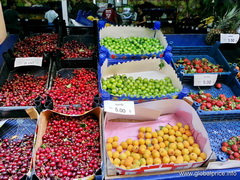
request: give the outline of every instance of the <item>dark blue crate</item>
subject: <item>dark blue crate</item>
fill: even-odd
[[[200,90],[205,92],[206,93],[211,93],[213,97],[216,97],[220,95],[220,94],[224,94],[227,97],[236,96],[240,96],[240,85],[238,81],[234,76],[229,75],[222,79],[218,79],[217,82],[222,84],[222,88],[221,89],[217,89],[213,86],[208,86],[194,87],[193,85],[193,81],[186,83],[186,81],[183,81],[183,86],[189,89],[191,91],[189,92],[198,93]],[[213,111],[206,111],[198,109],[197,108],[197,112],[200,117],[202,121],[211,121],[218,120],[216,121],[227,120],[240,120],[240,110],[233,110]]]
[[[180,59],[182,58],[186,58],[190,60],[197,58],[201,59],[204,58],[208,59],[211,63],[220,65],[224,70],[226,72],[218,72],[216,73],[220,75],[219,78],[225,77],[223,76],[230,74],[231,68],[228,63],[227,61],[221,52],[218,48],[219,47],[219,43],[217,43],[213,46],[202,46],[188,47],[182,46],[184,47],[173,47],[172,51],[173,55],[172,62],[174,68],[178,74],[181,80],[189,80],[193,79],[194,73],[190,74],[185,74],[184,71],[182,73],[182,68],[177,67],[175,66],[175,62]]]
[[[212,149],[215,153],[218,159],[220,159],[220,157],[224,158],[225,160],[228,159],[228,155],[224,152],[221,151],[221,143],[228,140],[232,137],[235,136],[239,136],[240,128],[240,121],[235,120],[237,121],[224,121],[218,122],[220,121],[207,122],[203,122],[203,124],[205,128],[208,133],[208,135]]]

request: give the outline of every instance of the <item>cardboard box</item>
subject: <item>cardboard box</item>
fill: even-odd
[[[46,131],[49,118],[50,118],[53,113],[60,114],[50,110],[46,110],[42,112],[41,113],[38,119],[38,125],[37,136],[35,145],[33,155],[33,168],[37,167],[36,166],[36,162],[35,164],[36,158],[36,153],[39,147],[41,147],[42,143],[42,138]],[[83,116],[89,114],[95,115],[99,120],[100,138],[100,150],[102,155],[102,145],[101,147],[102,141],[102,136],[101,119],[101,115],[102,111],[101,108],[98,107],[88,112],[83,115],[81,115],[77,116],[77,115],[71,117],[78,117]],[[81,179],[94,179],[94,174],[83,178]],[[65,116],[69,116],[70,118],[70,115],[59,114]]]
[[[162,30],[154,30],[143,27],[123,26],[109,26],[111,27],[106,27],[101,29],[99,33],[99,38],[100,40],[106,37],[111,37],[118,38],[123,37],[121,38],[136,37],[141,37],[154,38],[159,39],[161,44],[164,48],[164,50],[159,52],[148,54],[136,54],[138,55],[130,54],[116,54],[107,49],[108,52],[105,52],[109,58],[127,59],[138,59],[150,57],[161,57],[161,56],[168,45],[166,39],[161,31]]]
[[[177,75],[171,66],[169,65],[163,60],[162,61],[164,64],[164,66],[160,71],[159,66],[161,60],[157,58],[149,58],[151,59],[147,59],[139,61],[134,61],[108,66],[108,60],[105,61],[101,67],[98,74],[99,74],[99,90],[103,101],[106,100],[130,100],[136,102],[134,103],[138,103],[163,99],[168,99],[175,98],[178,96],[179,92],[177,92],[165,95],[166,96],[145,98],[143,97],[135,97],[137,96],[132,97],[123,95],[119,96],[115,96],[110,94],[105,90],[102,89],[102,78],[106,78],[117,74],[121,75],[125,73],[128,77],[131,76],[135,79],[139,77],[150,79],[156,79],[160,80],[166,78],[164,77],[169,77],[172,81],[173,84],[175,88],[177,88],[181,91],[183,87]]]
[[[111,113],[106,112],[103,124],[104,140],[103,138],[104,161],[106,165],[105,174],[106,172],[106,177],[116,176],[117,174],[124,175],[135,175],[145,173],[153,173],[158,172],[182,170],[186,169],[197,168],[205,163],[210,157],[212,153],[207,133],[197,113],[188,103],[183,100],[171,99],[166,100],[155,101],[138,104],[135,105],[135,115],[123,115]],[[119,136],[119,142],[124,141],[128,138],[137,139],[138,128],[142,126],[147,127],[152,127],[154,131],[154,129],[159,129],[159,126],[165,126],[166,124],[175,125],[178,121],[184,124],[188,124],[195,140],[200,146],[201,151],[206,153],[207,157],[205,161],[201,162],[190,163],[176,164],[164,164],[148,166],[128,170],[117,167],[111,163],[106,153],[106,140],[108,137]]]

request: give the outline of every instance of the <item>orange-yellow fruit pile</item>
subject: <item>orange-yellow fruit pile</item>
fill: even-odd
[[[168,125],[161,127],[161,130],[153,131],[151,127],[140,127],[137,136],[138,140],[134,140],[129,137],[126,141],[118,142],[118,137],[116,136],[108,138],[106,144],[106,150],[111,162],[116,166],[125,169],[133,169],[138,167],[158,164],[173,163],[184,163],[201,162],[205,160],[207,156],[206,153],[202,152],[198,144],[194,140],[192,133],[188,125],[182,125],[182,123],[178,123],[174,126]]]

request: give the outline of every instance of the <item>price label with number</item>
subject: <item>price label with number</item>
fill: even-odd
[[[219,74],[194,74],[194,86],[213,86],[216,82],[218,75]]]
[[[232,44],[236,44],[238,42],[239,38],[239,34],[221,34],[220,36],[220,40],[221,44],[228,43]]]
[[[115,113],[120,114],[131,115],[135,115],[135,109],[134,102],[132,101],[114,101],[106,100],[108,101],[104,101],[104,111],[107,112]]]
[[[25,58],[16,58],[15,60],[14,67],[27,66],[40,66],[41,68],[42,64],[43,57],[27,57]]]

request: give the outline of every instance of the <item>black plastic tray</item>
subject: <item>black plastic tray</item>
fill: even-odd
[[[69,79],[73,77],[74,76],[73,71],[76,69],[84,68],[89,69],[97,73],[97,70],[88,66],[91,64],[85,64],[85,66],[83,67],[76,67],[74,68],[64,67],[63,64],[59,64],[61,65],[59,66],[58,67],[56,62],[53,62],[53,65],[51,71],[51,76],[48,83],[49,86],[48,89],[49,90],[53,87],[54,83],[54,79],[58,76],[62,78],[66,78]],[[94,103],[93,108],[95,107],[99,107],[100,105],[100,100],[99,95],[98,95],[94,97]],[[64,106],[69,106],[67,105],[61,105]],[[48,109],[51,109],[49,108],[45,107]],[[54,105],[53,102],[52,104]]]
[[[96,68],[97,66],[98,53],[97,52],[97,37],[91,34],[86,34],[88,35],[68,35],[63,37],[61,43],[60,42],[60,47],[62,47],[64,43],[69,42],[73,40],[75,40],[79,43],[82,43],[86,45],[87,46],[95,46],[96,48],[96,49],[92,56],[88,58],[80,58],[82,57],[76,58],[70,58],[62,59],[60,58],[64,55],[60,52],[59,51],[55,58],[58,61],[65,67],[70,67],[68,68],[75,67],[73,68],[77,67],[78,68],[83,67],[84,64],[88,64],[91,67]]]
[[[8,110],[4,111],[0,110],[0,122],[5,121],[1,127],[0,128],[0,139],[10,138],[14,136],[16,136],[16,139],[22,139],[25,134],[28,135],[35,135],[36,128],[37,124],[37,120],[35,119],[30,119],[30,118],[26,112],[26,111],[22,109],[23,110],[15,109],[11,109],[13,110]],[[26,175],[25,175],[20,179],[23,180],[31,180],[29,179],[31,178]]]
[[[48,77],[45,88],[47,90],[49,85],[49,81],[52,65],[52,63],[51,62],[49,67],[45,67],[29,66],[15,68],[14,70],[10,70],[7,65],[8,64],[4,63],[0,70],[0,75],[1,73],[0,80],[0,87],[2,87],[4,83],[5,83],[7,79],[10,80],[12,79],[15,74],[17,74],[22,75],[27,73],[28,74],[33,75],[36,77],[48,74]],[[0,111],[9,111],[13,109],[22,110],[28,109],[29,108],[34,106],[0,106]]]

